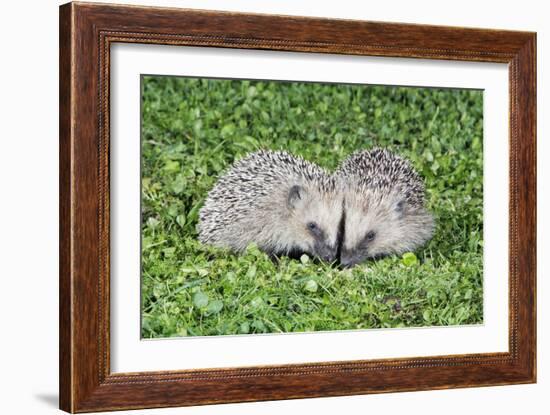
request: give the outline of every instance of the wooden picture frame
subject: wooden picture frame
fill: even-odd
[[[343,20],[82,3],[70,3],[60,7],[60,408],[69,412],[83,412],[328,396],[526,383],[536,381],[536,33]],[[509,219],[509,352],[375,360],[292,364],[275,366],[134,373],[110,373],[109,301],[110,237],[109,206],[109,92],[110,46],[116,42],[151,44],[203,46],[340,54],[505,63],[509,65],[510,142]]]

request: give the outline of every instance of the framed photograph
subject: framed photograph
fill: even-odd
[[[527,383],[536,382],[536,34],[524,32],[69,2],[60,8],[60,407],[68,413]]]

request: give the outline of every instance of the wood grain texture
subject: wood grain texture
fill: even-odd
[[[70,3],[60,8],[60,407],[69,412],[77,412],[312,397],[534,382],[536,377],[535,271],[536,267],[536,84],[536,37],[533,33],[325,19],[79,3]],[[231,48],[493,62],[510,64],[510,313],[509,352],[484,354],[419,358],[295,364],[291,365],[121,374],[110,372],[109,297],[110,248],[109,241],[109,93],[110,45],[116,42],[224,47]]]
[[[70,8],[66,7],[60,9],[59,70],[59,98],[60,106],[59,121],[60,141],[59,168],[60,172],[59,179],[60,194],[59,199],[59,239],[60,249],[59,268],[60,272],[59,295],[59,347],[60,351],[59,372],[63,378],[60,384],[60,393],[59,400],[61,409],[71,410],[73,401],[72,394],[73,375],[72,366],[72,324],[71,317],[72,313],[71,262],[72,245],[70,232],[71,222],[71,152],[72,130],[71,122],[73,118],[72,109],[71,66],[72,46],[72,22]]]

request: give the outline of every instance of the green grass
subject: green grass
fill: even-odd
[[[235,334],[474,324],[483,322],[482,159],[482,92],[465,90],[194,79],[146,76],[142,82],[142,332],[143,338]],[[259,148],[284,149],[333,170],[350,152],[376,145],[389,148],[409,158],[426,180],[428,205],[436,217],[437,227],[433,240],[415,254],[372,261],[344,271],[303,258],[299,261],[285,258],[276,264],[255,248],[240,256],[203,246],[195,240],[198,212],[207,194],[221,173],[238,158]]]

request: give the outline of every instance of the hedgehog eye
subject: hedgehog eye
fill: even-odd
[[[317,224],[314,222],[308,222],[306,226],[309,231],[313,233],[316,233],[318,230],[319,229]]]
[[[376,235],[377,234],[373,231],[369,231],[371,232],[368,232],[365,238],[365,239],[367,242],[371,242],[375,239]]]

